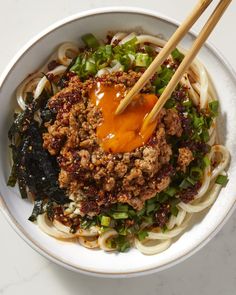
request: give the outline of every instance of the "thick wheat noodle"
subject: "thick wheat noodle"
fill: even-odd
[[[98,243],[101,249],[105,250],[106,251],[110,251],[117,250],[111,248],[107,245],[108,241],[115,237],[119,236],[118,235],[117,231],[113,229],[109,230],[108,230],[100,234],[98,239]]]
[[[142,242],[141,242],[137,239],[135,239],[135,247],[141,252],[146,255],[152,255],[160,253],[164,251],[170,247],[171,243],[171,239],[164,240],[160,240],[154,245],[149,246],[147,245],[148,241]]]
[[[77,57],[75,56],[78,55],[79,51],[78,49],[78,45],[74,43],[70,42],[66,42],[68,43],[64,43],[59,47],[58,52],[58,59],[61,64],[65,66],[69,66],[72,61],[72,59],[70,56],[69,58],[67,52],[73,53],[73,57]]]
[[[215,167],[210,166],[205,169],[201,187],[198,192],[194,201],[188,204],[181,202],[177,205],[179,211],[176,217],[172,215],[167,225],[168,231],[162,233],[159,228],[148,232],[148,236],[143,242],[136,239],[134,244],[138,250],[145,254],[150,255],[162,252],[168,248],[171,244],[171,239],[177,236],[185,230],[193,213],[200,212],[214,203],[222,186],[214,183],[215,178],[220,174],[224,174],[230,159],[229,153],[225,147],[220,145],[215,145],[216,135],[216,123],[214,121],[209,131],[210,139],[208,143],[212,146],[211,152],[208,156],[210,160],[213,160],[217,154],[221,154],[221,159]],[[70,228],[57,221],[52,223],[48,219],[44,213],[38,217],[37,221],[39,226],[43,231],[52,236],[63,240],[79,237],[80,244],[89,248],[99,247],[106,251],[116,250],[110,248],[107,244],[109,240],[117,236],[119,234],[113,229],[101,233],[99,229],[79,230],[74,234],[70,233]],[[211,80],[208,75],[204,67],[196,58],[183,78],[180,82],[189,89],[189,95],[194,104],[200,106],[200,108],[206,108],[208,103],[217,98],[215,90]],[[22,109],[26,106],[24,101],[26,93],[24,91],[28,89],[34,89],[34,97],[37,98],[46,86],[47,80],[40,71],[24,80],[18,89],[17,96],[18,103]],[[134,33],[127,34],[122,32],[117,32],[111,40],[111,45],[118,41],[120,45],[125,43],[136,37],[137,43],[141,45],[148,43],[153,46],[162,48],[167,42],[160,38],[148,35],[138,35]],[[60,65],[50,73],[55,73],[55,75],[61,75],[66,68],[65,65],[69,64],[69,59],[66,55],[67,50],[75,51],[75,47],[69,46],[70,42],[60,46],[58,52],[52,56],[58,56],[60,61],[65,60],[64,65]],[[121,65],[115,60],[113,67],[101,69],[97,74],[99,76],[108,73],[121,70]],[[40,80],[37,85],[33,84],[36,78]],[[185,54],[186,50],[179,48]],[[132,63],[134,57],[130,56]],[[146,225],[142,224],[144,230]],[[47,63],[43,68],[46,69]]]
[[[79,243],[83,246],[90,249],[99,248],[98,239],[97,237],[91,239],[83,237],[84,236],[82,236],[78,238]]]

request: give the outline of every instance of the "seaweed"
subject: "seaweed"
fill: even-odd
[[[15,186],[16,182],[18,182],[19,188],[22,198],[27,198],[27,193],[28,191],[33,194],[37,203],[29,220],[34,219],[34,210],[39,212],[39,201],[46,200],[50,200],[59,204],[63,204],[69,202],[64,190],[60,188],[58,182],[59,168],[55,157],[51,156],[43,147],[42,133],[44,129],[43,125],[34,120],[34,113],[39,110],[41,115],[47,108],[48,94],[44,91],[40,97],[32,102],[26,109],[16,117],[8,133],[9,139],[11,141],[11,145],[13,160],[13,167],[8,182],[8,186]],[[52,118],[53,114],[51,116],[47,116],[47,118],[41,117],[42,121]]]
[[[35,200],[33,210],[31,216],[27,219],[30,220],[32,222],[36,221],[38,215],[42,214],[43,212],[43,200]]]

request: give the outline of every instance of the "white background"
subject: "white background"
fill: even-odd
[[[122,294],[149,295],[206,295],[236,295],[236,217],[232,216],[230,220],[213,240],[199,252],[184,262],[166,271],[145,277],[119,280],[103,279],[94,278],[70,272],[46,260],[24,243],[11,228],[0,213],[0,294],[9,295],[21,294],[28,295],[48,294],[53,293],[58,295],[71,294],[85,295],[89,294],[104,295],[110,294],[115,295]],[[0,73],[21,46],[22,46],[33,36],[54,22],[72,14],[89,9],[108,6],[133,6],[142,7],[160,12],[179,21],[183,20],[185,16],[197,0],[75,0],[0,0]],[[224,17],[212,35],[210,40],[225,56],[236,70],[236,1],[233,2]],[[203,22],[204,18],[194,27],[197,31]]]

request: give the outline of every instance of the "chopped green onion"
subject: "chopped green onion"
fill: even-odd
[[[146,201],[147,204],[150,205],[148,204],[152,204],[156,203],[157,199],[156,196]]]
[[[156,204],[154,203],[150,204],[147,204],[146,209],[146,214],[148,214],[155,210],[156,206]]]
[[[159,75],[160,78],[163,84],[162,86],[166,86],[169,82],[174,74],[174,70],[170,68],[164,67],[164,70],[162,67],[162,70]]]
[[[129,40],[122,45],[125,47],[130,46],[134,46],[137,42],[138,41],[137,37],[135,37]]]
[[[182,54],[177,48],[175,50],[174,48],[174,52],[173,50],[171,54],[173,58],[174,59],[180,62],[184,59],[184,54]]]
[[[171,214],[175,216],[176,217],[178,215],[179,209],[175,206],[171,206]]]
[[[193,180],[197,180],[201,179],[203,175],[203,171],[198,167],[192,167],[190,170],[190,176]]]
[[[153,217],[151,216],[143,216],[143,220],[147,225],[148,226],[153,224]],[[158,210],[159,209],[157,205],[156,210]],[[160,205],[159,206],[160,208]]]
[[[89,33],[90,34],[87,34],[83,36],[82,35],[82,39],[85,44],[88,48],[97,49],[99,47],[99,43],[95,36],[93,34]]]
[[[118,251],[123,252],[124,252],[130,248],[130,243],[128,239],[124,236],[119,236],[113,239],[113,240],[116,246]]]
[[[161,95],[164,91],[166,87],[165,85],[164,87],[163,87],[160,89],[158,89],[157,94]]]
[[[187,178],[185,179],[180,183],[179,187],[183,189],[190,188],[188,187],[192,186],[192,183],[187,180]]]
[[[124,212],[128,212],[129,208],[128,205],[118,203],[117,206],[117,211]]]
[[[116,212],[112,214],[112,217],[115,219],[127,219],[128,217],[128,213],[124,212]]]
[[[136,212],[135,211],[131,209],[132,210],[128,210],[128,212],[129,216],[133,218],[134,217],[136,216]]]
[[[163,203],[168,200],[169,196],[169,195],[164,193],[160,193],[158,197],[158,201],[161,203]]]
[[[204,166],[205,168],[209,166],[211,163],[210,159],[206,156],[204,156],[203,159]]]
[[[138,224],[134,224],[134,225],[127,228],[127,232],[131,234],[136,234],[140,229],[139,225]]]
[[[164,106],[166,109],[170,109],[174,107],[175,105],[175,100],[173,98],[169,98],[171,99],[168,99]]]
[[[167,232],[168,230],[167,226],[165,224],[161,229],[163,233]]]
[[[196,115],[194,115],[193,118],[193,124],[195,128],[199,128],[204,125],[204,119],[201,115],[201,117],[199,117]]]
[[[215,183],[220,184],[218,185],[226,186],[228,182],[229,181],[227,176],[225,175],[219,175],[216,179]]]
[[[136,56],[135,61],[135,65],[138,67],[148,67],[152,60],[150,56],[146,53],[137,53]]]
[[[208,142],[210,138],[209,133],[207,129],[203,129],[202,132],[202,134],[201,135],[204,142]]]
[[[143,231],[138,232],[138,238],[141,242],[142,241],[148,236],[148,232],[143,230]]]
[[[146,52],[148,53],[146,54],[153,55],[155,54],[155,51],[153,47],[146,45],[144,47]]]
[[[123,227],[119,229],[118,232],[120,235],[125,236],[127,235],[127,228],[125,227]]]
[[[177,190],[176,188],[172,187],[168,187],[165,191],[166,194],[172,197],[176,194]]]
[[[175,206],[180,203],[181,200],[178,198],[173,198],[173,200],[172,198],[170,202],[171,206]]]
[[[213,116],[217,116],[218,115],[219,103],[217,100],[215,101],[213,101],[209,103],[209,107],[211,112],[213,115]]]
[[[91,73],[95,74],[97,71],[95,63],[91,61],[87,61],[85,65],[85,71],[89,72],[87,73]]]
[[[158,77],[157,77],[152,84],[155,86],[157,87],[155,88],[161,88],[162,82],[161,84],[161,79]]]
[[[195,185],[196,183],[196,181],[190,177],[187,177],[186,179],[191,185]]]
[[[109,216],[102,216],[101,219],[101,225],[104,226],[108,227],[110,225],[111,219]]]
[[[143,208],[137,212],[137,216],[140,217],[143,215],[144,215],[145,211],[145,208]]]
[[[188,99],[189,100],[185,100],[182,104],[183,104],[183,106],[187,107],[191,107],[192,105],[192,101]]]

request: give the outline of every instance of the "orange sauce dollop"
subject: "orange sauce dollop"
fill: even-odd
[[[114,86],[104,86],[99,81],[90,93],[90,98],[93,104],[101,108],[103,119],[101,124],[97,128],[97,137],[101,140],[100,144],[105,151],[115,153],[129,152],[145,144],[151,136],[154,131],[156,126],[156,122],[149,124],[145,130],[140,132],[143,120],[147,114],[151,111],[157,100],[157,97],[153,94],[139,94],[133,98],[133,100],[129,106],[119,115],[115,115],[115,112],[121,100],[125,96],[126,92],[124,87],[118,85]]]

